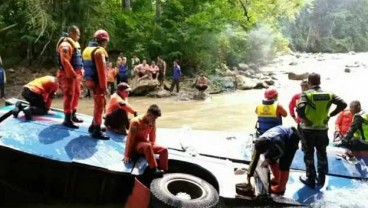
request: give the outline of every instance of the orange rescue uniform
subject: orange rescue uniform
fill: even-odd
[[[117,78],[118,70],[117,68],[109,68],[108,70],[107,77],[107,81],[110,82],[115,82],[116,76]]]
[[[38,78],[28,83],[28,84],[24,86],[29,89],[36,94],[38,94],[42,96],[45,103],[47,109],[50,109],[53,97],[53,94],[58,90],[59,86],[57,82],[55,81],[55,77],[49,76],[43,76],[45,77]]]
[[[83,76],[82,68],[73,68],[72,63],[73,54],[78,50],[80,55],[80,47],[79,43],[70,38],[63,38],[58,42],[60,43],[57,48],[58,53],[60,57],[60,65],[63,67],[59,67],[57,74],[63,94],[63,105],[64,113],[68,114],[73,112],[77,110],[80,96],[81,92],[81,83]],[[82,63],[82,60],[79,61]]]
[[[352,123],[353,117],[350,111],[348,110],[344,110],[339,114],[335,123],[336,127],[336,130],[340,132],[342,136],[345,136],[350,127]]]
[[[141,115],[132,119],[130,125],[130,130],[128,134],[126,143],[125,152],[125,156],[131,158],[136,154],[144,154],[146,159],[148,162],[150,168],[156,168],[158,167],[166,172],[168,169],[168,152],[167,148],[160,146],[155,143],[156,139],[156,128],[155,124],[151,125],[144,119],[144,115]],[[131,135],[131,129],[137,128],[136,135]],[[157,164],[154,154],[159,154],[159,164]]]
[[[108,107],[106,111],[107,116],[109,114],[110,114],[116,110],[120,108],[121,109],[132,114],[136,113],[135,112],[135,111],[132,107],[132,106],[128,104],[127,99],[128,98],[124,99],[121,97],[116,93],[115,93],[111,96],[110,101]]]
[[[94,52],[92,55],[93,57],[93,64],[95,65],[97,73],[97,80],[90,79],[86,80],[86,86],[92,90],[93,92],[94,105],[94,109],[93,118],[94,116],[93,124],[96,126],[100,126],[102,123],[102,119],[103,111],[106,105],[107,80],[107,62],[108,54],[106,50],[102,47],[98,47]],[[84,57],[84,52],[83,55]]]

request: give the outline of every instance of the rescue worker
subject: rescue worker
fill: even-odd
[[[343,110],[343,111],[339,113],[337,118],[335,122],[335,129],[333,142],[341,142],[341,141],[344,137],[348,131],[352,123],[353,119],[353,115],[351,111],[354,108],[350,108],[350,109]],[[349,104],[352,105],[352,104],[353,103]]]
[[[112,95],[110,99],[110,100],[106,113],[105,125],[108,129],[124,135],[127,135],[127,129],[129,128],[129,124],[128,113],[135,115],[133,116],[137,116],[137,111],[133,109],[133,107],[129,104],[127,98],[128,100],[129,93],[131,89],[129,85],[123,82],[117,86],[117,92]]]
[[[93,37],[97,42],[89,42],[88,47],[85,48],[83,52],[83,58],[85,73],[85,85],[92,90],[93,94],[94,108],[93,116],[93,120],[88,130],[93,138],[105,140],[110,139],[107,135],[103,133],[101,129],[102,119],[103,112],[106,104],[107,86],[107,76],[108,58],[108,54],[105,49],[107,46],[109,39],[109,34],[104,30],[100,29],[95,32]]]
[[[22,92],[22,96],[28,101],[30,106],[23,109],[26,119],[27,120],[31,120],[33,115],[46,115],[50,108],[54,97],[59,88],[59,86],[57,78],[52,76],[45,76],[36,79],[32,81],[25,85]],[[23,107],[19,108],[18,110],[22,109]],[[18,115],[19,111],[15,114]],[[20,105],[22,104],[17,104]]]
[[[323,186],[325,182],[325,178],[328,171],[328,164],[326,148],[329,142],[328,133],[328,123],[329,119],[345,109],[347,105],[341,98],[332,93],[323,91],[320,87],[320,75],[316,73],[311,73],[308,77],[308,84],[309,90],[302,93],[299,103],[297,107],[297,112],[301,119],[300,128],[301,128],[302,148],[304,152],[304,160],[306,167],[306,176],[301,176],[300,179],[302,182],[310,187],[314,188],[316,184],[316,178],[317,180],[317,186]],[[315,148],[317,152],[318,176],[317,176],[314,164],[314,152]],[[329,110],[332,104],[336,104],[336,108],[329,114]]]
[[[286,117],[287,116],[287,112],[286,111],[277,101],[278,96],[278,92],[274,89],[267,89],[264,94],[265,99],[261,101],[263,102],[257,106],[255,111],[258,116],[257,127],[257,135],[261,135],[269,129],[276,126],[281,125],[282,125],[282,117]]]
[[[143,154],[148,162],[149,167],[152,174],[157,177],[162,177],[164,171],[168,171],[168,152],[167,148],[160,146],[156,144],[156,119],[161,116],[161,111],[159,107],[155,104],[150,106],[145,114],[134,118],[131,121],[129,130],[126,142],[126,146],[123,160],[125,164],[129,162],[138,154]],[[154,154],[159,154],[159,164],[157,164]]]
[[[291,100],[289,104],[289,112],[291,116],[298,125],[300,122],[300,118],[297,116],[296,115],[295,111],[298,103],[300,99],[301,93],[307,90],[308,90],[308,84],[307,80],[303,80],[300,84],[301,88],[301,92],[294,95]]]
[[[352,150],[368,150],[368,114],[364,111],[361,109],[361,105],[359,101],[352,101],[349,106],[351,114],[354,115],[352,124],[346,134],[341,141],[341,144],[337,146],[344,146]]]
[[[254,172],[257,166],[260,155],[262,153],[267,161],[262,166],[269,166],[274,177],[271,180],[271,193],[282,195],[285,193],[287,183],[289,175],[289,170],[299,143],[300,137],[298,131],[293,127],[276,126],[268,130],[263,134],[254,142],[255,148],[250,165],[248,171],[247,180],[247,184],[250,184],[250,179],[254,174]]]
[[[81,92],[81,83],[83,76],[83,64],[80,45],[78,41],[80,37],[80,32],[77,26],[74,25],[69,28],[69,37],[62,37],[58,42],[56,47],[57,51],[58,69],[57,75],[63,94],[63,106],[65,117],[63,125],[72,128],[79,128],[73,123],[81,123],[84,121],[76,117],[76,112],[78,107],[79,99]]]

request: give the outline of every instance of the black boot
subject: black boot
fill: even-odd
[[[25,117],[25,118],[27,121],[32,120],[32,112],[30,108],[30,107],[24,109],[23,110]]]
[[[152,168],[151,171],[154,178],[159,178],[163,177],[164,171],[157,168]]]
[[[72,118],[71,116],[73,122],[78,123],[83,123],[83,120],[78,118],[77,118],[76,114],[76,110],[74,110],[72,114]]]
[[[317,180],[317,184],[316,185],[320,187],[323,187],[325,183],[325,178],[326,178],[325,174],[318,174]]]
[[[71,119],[71,115],[70,113],[66,113],[65,116],[64,122],[61,124],[63,125],[70,128],[78,129],[79,127],[80,126],[76,126]]]
[[[88,129],[88,132],[91,133],[95,130],[94,129],[93,120],[92,122]]]
[[[301,177],[299,178],[301,182],[308,186],[312,188],[315,188],[315,178],[303,176],[299,176]]]
[[[16,118],[18,117],[19,112],[23,110],[24,108],[24,107],[20,101],[16,102],[14,109],[12,111],[13,116]]]
[[[93,131],[91,136],[96,139],[104,140],[108,140],[110,139],[109,136],[108,136],[104,133],[101,131],[101,127],[98,125],[99,126],[94,126]]]

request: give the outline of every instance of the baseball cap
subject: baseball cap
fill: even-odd
[[[121,83],[117,86],[117,90],[120,91],[131,91],[131,90],[130,86],[126,83],[123,82]]]

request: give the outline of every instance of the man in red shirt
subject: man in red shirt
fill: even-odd
[[[141,116],[136,117],[131,120],[130,126],[126,142],[125,153],[123,161],[126,163],[130,162],[132,158],[138,154],[143,154],[148,162],[151,171],[154,175],[158,177],[162,177],[164,171],[168,171],[168,152],[167,148],[160,146],[156,144],[156,119],[161,116],[161,111],[157,105],[151,105],[145,114]],[[154,154],[159,154],[159,164],[157,164]]]
[[[299,116],[296,116],[295,112],[297,104],[298,104],[300,97],[302,93],[303,92],[307,90],[308,90],[308,84],[307,80],[303,80],[300,85],[301,86],[301,90],[302,92],[295,94],[292,98],[289,104],[289,111],[291,116],[295,121],[298,125],[299,124],[301,120]]]
[[[353,115],[351,111],[351,109],[347,110],[345,110],[339,113],[339,114],[335,123],[335,129],[333,142],[337,142],[341,140],[342,140],[347,133],[349,129],[352,124],[353,120]]]
[[[121,82],[117,87],[117,92],[112,95],[106,112],[106,119],[104,124],[108,129],[124,135],[128,134],[127,133],[127,128],[129,128],[129,124],[128,113],[134,114],[134,116],[137,116],[137,110],[136,112],[130,104],[129,106],[128,99],[129,93],[131,89],[128,84],[124,83],[126,82]]]

